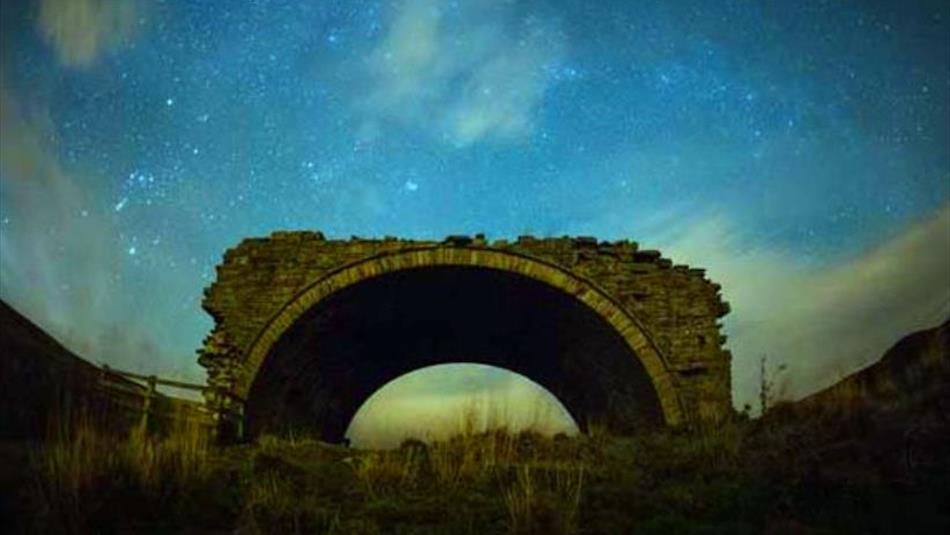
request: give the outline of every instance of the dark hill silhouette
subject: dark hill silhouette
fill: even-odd
[[[831,386],[809,396],[797,403],[803,405],[828,404],[856,398],[885,404],[903,400],[933,396],[935,391],[946,389],[950,383],[950,318],[942,324],[933,328],[917,331],[904,337],[895,344],[876,362],[848,376]]]
[[[815,473],[853,485],[854,474],[875,472],[889,486],[906,491],[911,488],[930,497],[950,495],[950,415],[950,320],[938,326],[915,332],[899,340],[875,363],[846,377],[832,386],[796,402],[783,402],[769,409],[757,425],[760,435],[785,446],[778,458],[798,459],[803,474]],[[803,461],[798,452],[807,452],[809,460]]]
[[[5,302],[0,301],[0,440],[40,438],[47,436],[55,422],[48,420],[51,414],[69,413],[82,407],[96,407],[102,404],[101,369],[73,353],[36,325]],[[136,398],[135,391],[144,392],[144,386],[110,376],[109,381],[130,390],[128,397]]]

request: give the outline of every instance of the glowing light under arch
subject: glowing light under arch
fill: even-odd
[[[500,367],[466,362],[437,364],[418,369],[390,381],[368,398],[353,417],[346,432],[354,447],[381,448],[397,447],[406,437],[427,440],[441,439],[466,430],[479,431],[506,426],[511,432],[529,428],[548,435],[559,433],[571,435],[579,432],[577,425],[561,402],[544,387],[522,375]]]

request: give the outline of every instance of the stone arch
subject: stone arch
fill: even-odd
[[[265,360],[284,335],[299,318],[331,296],[358,283],[386,275],[413,269],[441,267],[464,267],[496,270],[525,277],[544,284],[572,297],[588,308],[611,327],[623,340],[630,352],[638,359],[655,391],[665,424],[675,427],[684,423],[684,412],[669,365],[642,324],[627,310],[594,283],[553,263],[516,252],[477,247],[436,246],[405,249],[378,254],[340,267],[326,274],[297,293],[268,321],[248,348],[240,374],[234,386],[234,392],[239,398],[246,399]]]

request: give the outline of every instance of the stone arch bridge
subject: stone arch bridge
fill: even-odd
[[[241,408],[244,433],[281,432],[290,429],[312,431],[328,441],[341,441],[350,421],[365,400],[387,382],[416,369],[445,362],[474,362],[498,366],[522,374],[543,386],[560,400],[583,431],[596,424],[620,434],[645,426],[681,426],[723,418],[731,413],[730,358],[717,320],[730,310],[719,294],[720,286],[705,279],[703,270],[674,264],[654,250],[639,250],[636,242],[599,242],[592,238],[522,238],[487,242],[483,236],[452,236],[441,242],[395,239],[326,240],[319,232],[277,232],[266,238],[249,238],[225,253],[214,283],[206,289],[203,306],[216,323],[199,354],[199,363],[207,369],[214,404]]]

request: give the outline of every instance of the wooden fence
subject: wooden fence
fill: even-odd
[[[139,425],[146,429],[157,419],[184,421],[206,426],[215,435],[220,434],[222,425],[237,426],[237,436],[241,436],[243,424],[243,411],[231,409],[227,407],[213,407],[204,402],[189,400],[160,393],[157,388],[161,386],[201,393],[207,401],[210,390],[207,385],[190,383],[162,378],[155,375],[146,375],[114,368],[103,364],[100,368],[99,386],[106,391],[108,396],[124,409],[140,413]],[[232,404],[243,409],[242,403]]]

